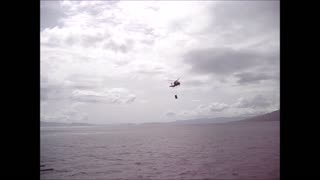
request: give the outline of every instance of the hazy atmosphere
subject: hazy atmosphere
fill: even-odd
[[[113,123],[167,122],[182,119],[213,117],[229,117],[261,114],[279,109],[279,1],[41,1],[41,120],[55,122]],[[174,89],[169,87],[170,81],[180,78],[181,86]],[[178,95],[178,99],[174,99],[174,94]]]
[[[267,179],[278,180],[280,176],[280,157],[279,62],[279,1],[41,1],[41,79],[40,176],[42,180],[91,179],[213,179]],[[170,87],[175,79],[179,79],[180,86]]]

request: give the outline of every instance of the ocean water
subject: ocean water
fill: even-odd
[[[67,127],[49,127],[41,128],[41,154],[40,175],[41,179],[122,179],[279,179],[279,121],[267,121],[265,122],[253,122],[218,124],[181,125],[163,124],[107,126]]]

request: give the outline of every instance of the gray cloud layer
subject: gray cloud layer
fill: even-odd
[[[236,107],[241,108],[265,108],[271,105],[272,104],[271,100],[270,100],[264,96],[259,94],[253,97],[246,99],[239,99],[241,100],[237,103]]]
[[[184,56],[185,62],[191,65],[191,71],[198,73],[211,73],[221,75],[226,75],[244,70],[257,65],[258,63],[258,57],[257,53],[250,51],[239,51],[229,48],[214,48],[210,49],[206,49],[196,50],[190,52]]]
[[[85,121],[89,120],[102,122],[111,120],[126,122],[130,119],[138,121],[159,121],[163,118],[180,118],[181,115],[198,117],[216,115],[232,115],[236,112],[250,111],[254,109],[267,109],[277,103],[275,98],[278,93],[279,65],[279,2],[273,1],[179,1],[174,2],[156,1],[131,2],[124,1],[41,1],[41,103],[46,104],[42,110],[43,117],[54,120],[66,120],[79,119]],[[181,85],[178,92],[179,99],[175,100],[165,79],[174,79],[181,76]],[[76,104],[71,108],[66,108],[71,104]],[[239,97],[243,98],[234,104]],[[80,118],[80,112],[85,112]]]
[[[41,29],[50,28],[52,28],[58,25],[59,23],[59,19],[65,16],[64,12],[60,7],[60,2],[58,1],[41,1],[41,7],[40,11],[41,15],[40,19],[41,21],[40,26],[41,24]]]
[[[254,38],[257,36],[266,35],[272,33],[277,33],[279,28],[279,11],[280,1],[229,1],[225,2],[219,2],[215,7],[214,5],[211,9],[212,16],[215,21],[211,21],[219,23],[212,23],[209,27],[208,31],[213,29],[213,32],[220,32],[225,35],[226,40],[239,41],[245,40],[249,38]]]
[[[275,77],[267,74],[259,73],[261,74],[257,74],[245,72],[244,73],[240,73],[235,75],[238,79],[239,78],[237,82],[240,84],[258,83],[260,83],[260,81],[266,80],[275,79]]]

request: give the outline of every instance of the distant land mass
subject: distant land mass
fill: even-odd
[[[44,127],[47,126],[91,126],[94,124],[82,123],[73,123],[75,122],[69,123],[53,122],[42,121],[41,120],[40,125]]]
[[[249,116],[230,117],[226,117],[208,118],[195,119],[185,120],[177,120],[170,123],[181,124],[200,124],[223,123],[239,121],[279,121],[280,117],[280,110],[277,110],[275,111],[261,115],[254,116],[249,117]]]
[[[280,110],[277,110],[266,114],[260,115],[245,119],[241,120],[241,122],[244,121],[242,122],[255,121],[280,121]]]
[[[234,121],[241,120],[245,117],[218,117],[216,118],[203,118],[197,119],[181,120],[177,120],[173,122],[170,123],[181,124],[199,124],[216,123],[220,123]]]
[[[238,122],[259,121],[279,121],[280,119],[280,110],[277,110],[272,112],[260,115],[255,116],[251,116],[227,117],[207,118],[192,119],[186,120],[178,120],[171,122],[150,122],[142,123],[140,124],[150,125],[171,124],[206,124],[219,123]],[[98,124],[80,123],[69,123],[53,122],[41,121],[41,126],[43,127],[47,127],[58,126],[56,127],[65,126],[91,126],[98,125]],[[106,125],[110,126],[119,125],[138,125],[134,123],[119,123],[117,124],[100,124],[101,125]]]

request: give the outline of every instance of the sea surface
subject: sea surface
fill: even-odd
[[[262,121],[260,122],[244,122],[240,123],[184,125],[172,124],[154,124],[132,125],[106,126],[64,127],[42,127],[40,138],[41,153],[40,176],[42,180],[49,179],[55,180],[62,179],[140,179],[238,179],[279,179],[279,121]]]

